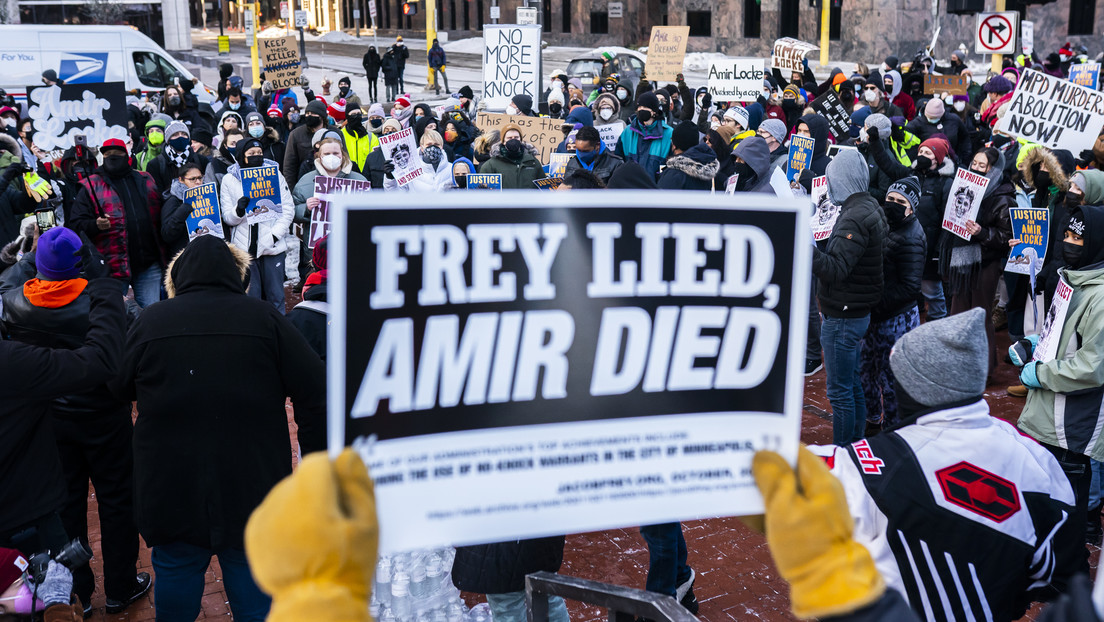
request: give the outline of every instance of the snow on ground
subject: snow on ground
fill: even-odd
[[[477,54],[482,55],[483,51],[483,41],[482,37],[471,37],[443,43],[442,48],[448,53],[471,54]]]
[[[329,31],[314,38],[314,40],[333,43],[356,43],[364,41],[364,37],[359,38],[342,31]]]
[[[712,61],[728,57],[726,54],[713,52],[694,52],[686,54],[683,67],[684,71],[695,72],[707,72]]]

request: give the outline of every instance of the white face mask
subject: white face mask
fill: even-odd
[[[624,89],[618,89],[617,92],[617,97],[622,100],[626,99],[628,96],[628,91]]]
[[[712,121],[710,124],[711,129],[716,130],[721,125],[720,122],[716,121]]]
[[[552,88],[555,89],[562,89],[563,85],[561,81],[557,80],[556,80],[552,82]]]
[[[329,154],[331,155],[325,155],[320,158],[321,163],[324,168],[329,171],[336,171],[342,166],[342,160],[341,156]]]
[[[599,112],[599,116],[604,120],[609,120],[613,115],[613,110],[609,108],[602,108]]]
[[[960,112],[964,111],[964,110],[966,106],[966,102],[964,101],[958,101],[954,102],[953,106],[956,111]]]
[[[877,91],[873,90],[864,90],[863,96],[866,101],[872,103],[877,100],[878,96]]]
[[[519,114],[519,110],[515,107],[511,105],[507,108],[506,113],[506,114],[511,115],[515,115]]]
[[[15,126],[17,122],[16,120],[9,117],[5,117],[7,118],[3,118],[3,125],[6,127],[13,127]]]
[[[859,141],[863,143],[869,142],[868,141],[868,134],[866,129],[865,127],[861,129],[860,130]]]

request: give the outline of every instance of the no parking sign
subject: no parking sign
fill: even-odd
[[[1013,54],[1016,50],[1016,41],[1018,12],[1009,12],[977,13],[977,26],[975,30],[975,52],[982,54]]]

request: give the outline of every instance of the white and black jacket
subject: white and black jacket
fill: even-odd
[[[843,485],[855,524],[854,539],[868,548],[888,586],[902,594],[922,620],[1018,620],[1033,600],[1046,599],[1063,589],[1077,567],[1073,558],[1081,544],[1069,519],[1075,501],[1070,484],[1051,454],[1007,423],[991,416],[986,402],[982,401],[922,415],[913,424],[854,443],[846,448],[827,446],[810,448],[823,458]]]

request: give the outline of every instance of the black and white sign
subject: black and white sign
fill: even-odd
[[[98,147],[111,138],[127,140],[128,117],[124,84],[120,82],[109,83],[61,85],[32,87],[28,89],[28,117],[33,121],[34,133],[33,144],[45,152],[62,152],[74,145],[74,135],[85,134],[89,147]]]
[[[837,143],[844,143],[850,136],[850,116],[837,95],[834,91],[829,90],[811,102],[810,107],[817,113],[826,118],[829,123],[829,129]]]
[[[1018,13],[1014,11],[990,12],[977,13],[977,19],[975,33],[975,52],[981,54],[1014,54],[1016,50]]]
[[[762,94],[763,82],[766,73],[764,69],[764,60],[757,58],[725,58],[711,61],[707,79],[707,85],[708,91],[714,101],[725,102],[729,101],[744,102],[753,102]]]
[[[515,95],[527,93],[535,104],[540,100],[541,50],[541,25],[500,25],[484,24],[483,78],[483,97],[489,111],[504,111]]]
[[[1016,137],[1040,144],[1051,149],[1067,149],[1076,154],[1093,145],[1104,123],[1104,93],[1030,69],[1025,69],[1010,101],[1008,113],[997,123],[997,129]]]
[[[451,544],[469,544],[762,511],[761,501],[749,470],[754,451],[768,447],[794,459],[799,436],[810,265],[808,202],[762,195],[739,196],[632,192],[454,193],[444,207],[434,196],[341,197],[336,201],[330,245],[331,326],[329,368],[330,450],[352,445],[368,463],[376,484],[382,552]]]

